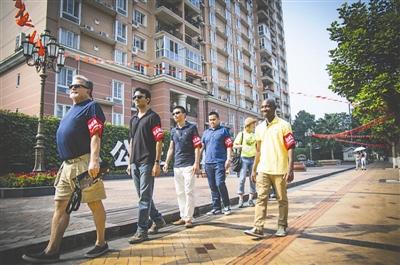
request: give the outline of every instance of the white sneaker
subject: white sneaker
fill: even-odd
[[[224,207],[224,214],[226,215],[230,215],[231,214],[231,210],[229,206],[228,207]]]

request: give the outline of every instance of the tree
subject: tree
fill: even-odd
[[[325,114],[323,118],[317,119],[315,127],[315,132],[321,134],[332,134],[342,132],[348,129],[351,123],[351,119],[349,115],[343,112],[341,113],[337,113]],[[321,155],[323,156],[329,153],[331,159],[335,159],[335,154],[339,154],[342,153],[343,146],[341,143],[337,142],[333,139],[317,139],[313,140],[321,147]]]
[[[301,110],[296,114],[295,119],[293,123],[293,132],[296,140],[300,147],[301,146],[307,146],[310,137],[306,137],[306,133],[310,130],[313,131],[315,126],[315,115],[309,113],[303,110]]]
[[[370,0],[369,3],[358,2],[350,5],[345,3],[338,10],[340,20],[333,22],[328,30],[330,34],[330,39],[337,43],[337,48],[330,51],[331,62],[327,68],[332,80],[330,89],[346,98],[353,103],[354,109],[353,113],[362,123],[366,123],[381,116],[390,116],[391,118],[384,124],[373,128],[372,133],[384,140],[388,140],[393,142],[398,141],[400,130],[400,15],[400,0]]]

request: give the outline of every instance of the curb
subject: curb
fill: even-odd
[[[29,244],[18,243],[6,250],[0,250],[0,259],[3,264],[16,264],[22,262],[21,255],[27,252],[34,252],[43,250],[47,245],[49,236],[47,236],[31,240]],[[96,231],[92,229],[81,230],[73,231],[64,235],[61,246],[61,253],[66,253],[64,252],[75,250],[92,245],[96,238]],[[106,227],[105,235],[108,240],[112,240],[116,238],[134,233],[137,228],[137,218],[132,221],[112,226]],[[321,175],[300,181],[288,184],[288,189],[302,185],[333,175],[354,169],[355,167],[348,168],[326,174]],[[180,214],[178,209],[162,212],[162,214],[167,224],[179,219],[179,213]],[[195,217],[202,215],[211,210],[212,206],[211,203],[206,205],[196,206],[194,214]],[[230,199],[231,205],[235,205],[238,203],[239,197],[234,197]],[[248,200],[248,195],[244,195],[245,199]]]

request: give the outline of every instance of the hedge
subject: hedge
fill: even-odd
[[[24,114],[1,110],[0,111],[0,174],[11,172],[18,172],[23,171],[27,172],[31,171],[34,165],[34,153],[35,137],[37,133],[37,127],[38,119]],[[56,169],[60,166],[61,162],[57,154],[56,147],[56,131],[59,125],[60,120],[52,116],[46,116],[44,119],[45,149],[45,159],[46,169],[52,170]],[[103,134],[101,150],[101,158],[106,161],[111,165],[111,170],[118,170],[114,166],[114,159],[111,155],[110,152],[114,147],[118,140],[122,141],[128,138],[128,128],[121,126],[114,126],[107,123]],[[168,149],[170,137],[166,130],[165,135],[162,160],[165,160],[166,150]]]

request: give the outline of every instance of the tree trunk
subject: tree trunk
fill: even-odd
[[[334,154],[334,150],[335,149],[331,148],[331,159],[334,160],[335,159]]]

